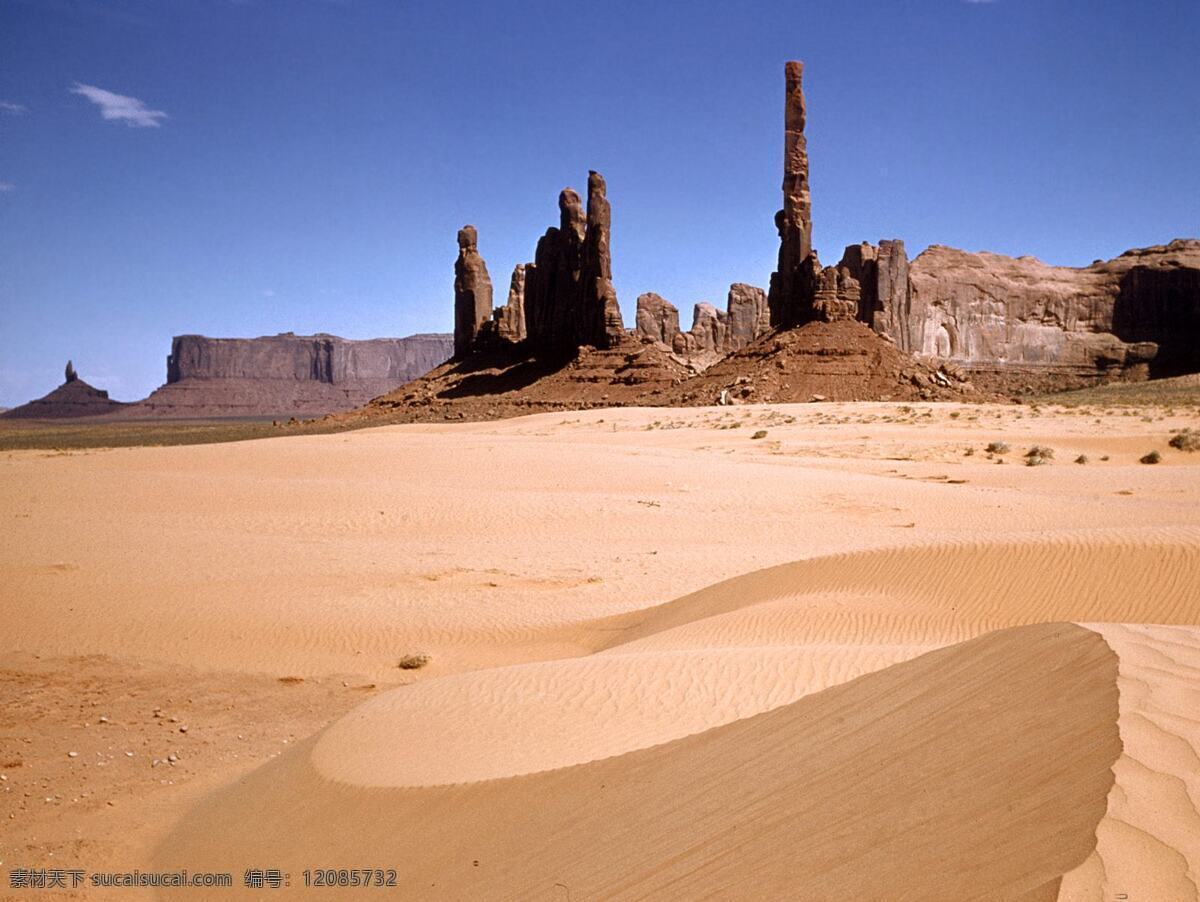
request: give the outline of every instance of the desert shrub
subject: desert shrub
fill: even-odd
[[[424,653],[416,653],[403,656],[398,663],[398,668],[406,670],[412,670],[419,669],[427,665],[431,660],[431,655]]]
[[[1161,455],[1157,450],[1153,450],[1148,453],[1139,459],[1139,463],[1151,465],[1159,463],[1161,460]]]
[[[1084,454],[1080,454],[1076,459],[1075,457],[1074,463],[1082,465],[1089,463],[1089,458]]]
[[[1196,451],[1200,451],[1200,430],[1195,430],[1186,428],[1173,435],[1169,441],[1170,446],[1179,450],[1190,452]]]
[[[765,438],[768,434],[766,430],[757,430],[750,438],[754,440],[758,439]]]
[[[987,453],[1001,455],[1006,454],[1011,450],[1009,445],[1002,441],[993,441],[987,445],[986,450]]]
[[[1054,453],[1053,449],[1045,446],[1033,445],[1025,455],[1025,462],[1027,466],[1035,466],[1047,464],[1054,458]]]

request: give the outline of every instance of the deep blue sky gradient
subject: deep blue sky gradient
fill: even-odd
[[[780,202],[783,62],[805,59],[816,245],[827,264],[850,242],[901,236],[913,255],[934,242],[1080,265],[1135,247],[1200,234],[1200,11],[1199,0],[1067,0],[623,3],[412,2],[397,0],[0,0],[0,108],[0,136],[0,406],[22,403],[54,387],[69,356],[85,378],[122,399],[141,397],[163,381],[170,336],[193,331],[220,337],[322,331],[355,338],[450,330],[456,229],[474,222],[501,303],[513,264],[531,259],[537,237],[557,219],[556,194],[565,184],[584,190],[589,167],[605,173],[613,206],[614,281],[629,325],[637,293],[655,290],[689,313],[699,299],[722,305],[730,281],[766,284],[778,245],[771,219]],[[169,116],[156,128],[128,128],[70,90],[77,82],[134,97]]]

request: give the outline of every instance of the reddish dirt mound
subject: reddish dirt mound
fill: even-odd
[[[767,333],[676,388],[664,401],[674,407],[719,404],[724,391],[726,403],[803,402],[814,400],[983,400],[983,396],[954,367],[935,367],[903,352],[863,324],[854,321],[814,322],[790,330]]]
[[[439,421],[449,419],[481,420],[502,418],[549,410],[582,409],[592,407],[665,404],[668,394],[692,374],[688,367],[660,346],[629,341],[609,350],[581,346],[573,357],[539,354],[502,349],[477,353],[463,360],[453,360],[350,413],[332,417],[344,421],[362,418],[381,418],[391,422]]]
[[[98,389],[78,378],[64,383],[43,397],[0,414],[4,418],[55,419],[100,416],[124,408],[127,404],[109,399],[107,391]]]
[[[329,418],[337,423],[366,419],[394,422],[497,419],[542,411],[618,406],[698,406],[724,403],[803,402],[815,400],[986,400],[953,368],[937,368],[904,353],[859,322],[816,323],[765,335],[699,374],[660,343],[629,341],[609,351],[582,346],[572,358],[503,349],[480,352],[461,360],[453,360],[354,411]]]

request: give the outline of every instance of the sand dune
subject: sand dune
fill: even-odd
[[[661,606],[607,621],[590,635],[604,640],[605,651],[585,657],[482,670],[429,681],[379,696],[331,728],[314,750],[313,761],[322,774],[364,785],[406,786],[492,779],[571,765],[658,744],[765,711],[943,645],[1006,626],[1097,616],[1164,622],[1188,617],[1200,595],[1200,535],[1186,531],[1063,534],[1044,541],[966,542],[817,558],[741,576]],[[379,748],[405,749],[388,770],[377,767]]]
[[[1118,898],[1194,899],[1200,896],[1200,687],[1200,629],[1142,625],[1090,624],[1119,655],[1120,729],[1124,751],[1113,767],[1117,779],[1109,795],[1107,812],[1097,829],[1098,846],[1085,864],[1063,879],[1061,900],[1102,900]]]
[[[378,789],[329,778],[318,772],[310,743],[212,798],[183,822],[159,852],[158,864],[211,865],[234,858],[275,862],[295,874],[322,861],[393,863],[403,877],[405,897],[465,899],[794,898],[798,891],[808,898],[1052,898],[1060,876],[1090,855],[1118,756],[1116,658],[1098,634],[1073,625],[1051,624],[1004,631],[921,656],[776,709],[665,744],[595,762],[531,775],[448,786]],[[376,749],[379,769],[387,774],[405,749],[392,746]]]
[[[1060,620],[1099,620],[1193,624],[1200,610],[1200,529],[1163,529],[1063,531],[1036,537],[961,540],[821,557],[774,567],[717,584],[674,601],[613,622],[629,626],[609,633],[609,645],[624,649],[702,644],[763,644],[840,641],[857,645],[946,643],[1005,626]]]
[[[0,495],[11,540],[0,544],[2,646],[24,655],[5,671],[0,746],[15,746],[0,794],[3,865],[81,858],[94,870],[176,863],[192,870],[288,867],[296,890],[305,867],[396,867],[405,898],[1054,899],[1193,898],[1200,869],[1196,718],[1200,605],[1200,456],[1165,449],[1166,435],[1187,417],[938,405],[857,404],[706,410],[610,410],[475,424],[403,427],[219,446],[0,457]],[[87,683],[78,705],[35,704],[41,686],[75,686]],[[1056,447],[1056,464],[1031,469],[1014,463],[1032,442]],[[420,650],[433,658],[418,672],[397,669],[400,656]],[[998,436],[1014,446],[1003,467],[983,451]],[[1158,468],[1136,463],[1151,446],[1165,450]]]

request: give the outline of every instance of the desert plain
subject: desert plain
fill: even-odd
[[[24,890],[13,899],[241,898],[586,899],[1196,899],[1200,867],[1200,455],[1169,447],[1169,436],[1198,422],[1193,407],[859,402],[555,412],[491,422],[405,425],[207,445],[0,452],[0,660],[0,868],[230,872],[232,888]],[[304,888],[304,870],[395,869],[396,889]],[[244,886],[247,869],[274,869],[287,877],[279,890]],[[1033,445],[1054,450],[1045,465],[1023,465]]]

